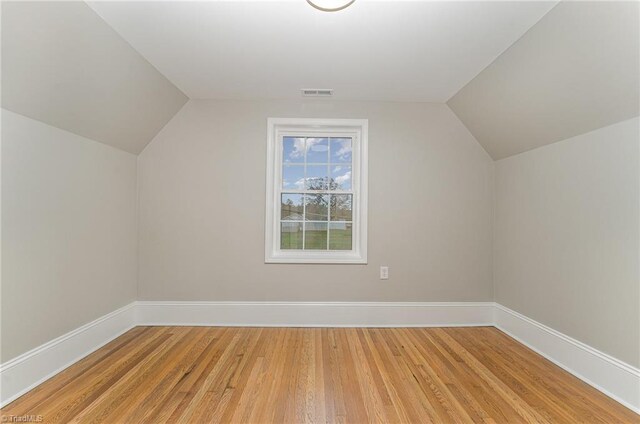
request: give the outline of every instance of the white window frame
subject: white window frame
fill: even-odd
[[[367,213],[368,119],[318,119],[296,118],[268,118],[266,186],[265,263],[311,263],[334,264],[367,264]],[[280,249],[280,194],[289,190],[282,190],[282,162],[283,149],[281,140],[284,135],[312,136],[352,137],[352,189],[353,193],[352,210],[352,250],[348,251],[298,250]]]

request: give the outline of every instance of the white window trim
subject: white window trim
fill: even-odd
[[[367,219],[368,139],[368,119],[317,119],[295,118],[268,118],[266,182],[265,258],[265,263],[312,263],[335,264],[367,264]],[[338,134],[353,136],[352,165],[352,187],[354,198],[352,208],[353,236],[353,251],[282,250],[279,245],[280,229],[280,205],[282,154],[282,147],[279,141],[281,134],[291,132],[305,134],[332,132]]]

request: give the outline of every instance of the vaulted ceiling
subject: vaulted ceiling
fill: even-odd
[[[136,51],[83,2],[25,2],[2,2],[2,107],[20,114],[135,154],[139,153],[146,145],[189,99]]]
[[[333,99],[314,100],[332,102],[345,100],[447,102],[494,159],[504,157],[638,115],[638,2],[603,2],[477,1],[465,2],[380,2],[360,0],[341,12],[324,14],[300,0],[225,2],[154,1],[144,2],[2,2],[2,107],[134,153],[138,153],[189,98],[242,99],[299,99],[301,88],[334,88]]]
[[[447,103],[494,159],[503,158],[631,118],[640,115],[640,2],[584,2],[562,1],[521,38],[454,96]]]

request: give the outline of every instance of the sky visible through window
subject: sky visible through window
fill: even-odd
[[[282,181],[280,234],[281,238],[281,249],[306,250],[352,250],[352,206],[353,202],[352,183],[352,139],[344,137],[282,137]]]

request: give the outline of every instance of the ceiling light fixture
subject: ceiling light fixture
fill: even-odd
[[[355,0],[307,0],[308,3],[313,7],[319,10],[326,12],[335,12],[344,9],[353,4]]]

